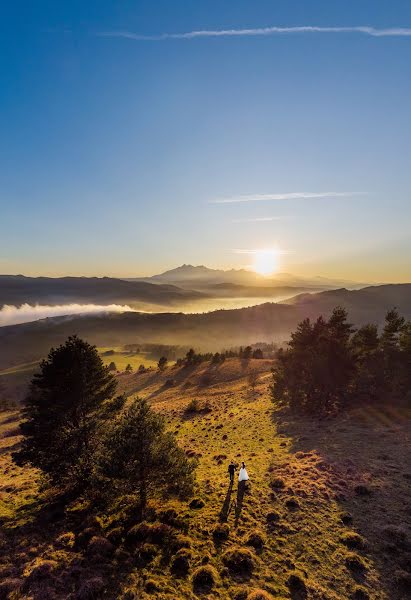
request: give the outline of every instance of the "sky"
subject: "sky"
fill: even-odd
[[[133,276],[154,274],[187,262],[226,269],[252,266],[256,250],[278,249],[278,270],[297,274],[347,278],[359,281],[411,281],[411,182],[411,3],[407,0],[318,1],[270,0],[167,0],[49,0],[4,1],[0,13],[0,273],[22,273],[28,275],[90,275]]]

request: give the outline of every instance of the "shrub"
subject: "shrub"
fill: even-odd
[[[342,543],[346,546],[351,549],[360,549],[364,548],[364,540],[358,533],[352,532],[347,532],[342,535],[340,539]]]
[[[229,569],[230,573],[243,578],[249,578],[254,570],[254,556],[250,550],[244,548],[228,549],[222,556],[222,560],[225,565]]]
[[[89,542],[88,546],[88,550],[90,554],[97,556],[106,556],[112,553],[113,549],[113,544],[105,538],[101,536],[93,536]]]
[[[273,596],[267,592],[261,589],[257,589],[257,590],[252,591],[247,595],[246,600],[273,600]]]
[[[307,591],[305,582],[302,576],[298,572],[294,571],[289,576],[286,582],[291,594],[293,598],[297,598],[302,600],[307,597]]]
[[[246,540],[246,545],[250,546],[258,550],[260,550],[264,547],[265,543],[265,538],[261,533],[257,532],[254,532],[250,533]]]
[[[209,591],[213,588],[217,581],[217,574],[214,568],[210,565],[204,565],[197,568],[194,572],[192,578],[193,586],[196,591]]]
[[[358,586],[354,591],[352,596],[353,600],[369,600],[369,595],[367,591],[364,587],[360,586]]]
[[[70,549],[74,547],[76,540],[75,534],[72,532],[68,532],[61,534],[56,540],[56,542],[60,545],[65,548],[69,548]]]
[[[360,484],[356,486],[355,486],[354,490],[357,495],[362,496],[368,496],[372,494],[372,492],[370,488],[364,484]]]
[[[286,484],[285,483],[284,479],[280,477],[276,477],[272,479],[270,484],[273,489],[278,490],[284,489]]]
[[[132,527],[127,533],[126,538],[127,542],[132,544],[133,543],[149,542],[160,545],[171,539],[173,535],[172,528],[168,525],[159,523],[149,524],[144,522]]]
[[[158,552],[158,551],[157,547],[153,544],[148,543],[144,543],[139,549],[138,554],[139,557],[142,561],[144,564],[151,562],[156,556]]]
[[[79,590],[77,596],[78,600],[93,600],[99,597],[104,590],[105,586],[103,579],[99,577],[92,577],[82,582]]]
[[[192,399],[187,406],[185,410],[186,413],[189,414],[196,413],[201,411],[201,407],[200,403],[198,399]]]
[[[349,570],[353,572],[361,573],[365,571],[366,571],[367,568],[365,563],[362,558],[358,555],[354,553],[350,553],[346,555],[345,559],[345,563]]]
[[[269,511],[266,516],[266,519],[269,524],[273,524],[278,522],[280,519],[280,515],[277,511],[273,510],[271,511]]]
[[[182,548],[184,549],[179,550],[172,560],[170,568],[173,573],[177,575],[182,577],[186,577],[189,571],[190,567],[190,561],[192,557],[192,554],[190,550],[186,548]]]
[[[194,498],[190,501],[189,506],[192,509],[200,509],[204,507],[205,505],[205,503],[203,499],[199,498]]]
[[[229,525],[226,523],[221,523],[223,524],[219,524],[214,528],[213,533],[213,537],[215,542],[217,543],[221,543],[227,540],[229,536],[230,530]]]

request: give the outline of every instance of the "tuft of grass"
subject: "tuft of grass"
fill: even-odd
[[[352,532],[346,532],[340,537],[340,541],[347,547],[350,549],[357,549],[357,550],[365,548],[365,543],[363,538],[358,533]]]
[[[192,575],[192,579],[193,587],[196,592],[209,592],[217,584],[218,578],[216,570],[210,565],[204,565],[197,568]]]
[[[215,542],[217,543],[221,543],[227,540],[228,540],[230,532],[230,528],[228,524],[226,523],[220,523],[222,524],[217,524],[213,531],[213,537]]]
[[[248,549],[239,547],[227,550],[222,556],[222,560],[224,564],[228,569],[230,574],[242,578],[250,578],[255,567],[255,555]]]
[[[246,596],[246,600],[274,600],[273,596],[264,590],[260,589],[257,589],[252,591]]]

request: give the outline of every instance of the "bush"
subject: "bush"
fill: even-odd
[[[88,551],[91,555],[98,556],[106,556],[112,553],[113,549],[113,544],[105,538],[101,536],[93,536],[89,542],[88,547]]]
[[[198,399],[192,399],[187,406],[185,410],[186,413],[189,414],[196,413],[201,411],[201,407],[200,403]]]
[[[304,599],[307,595],[307,591],[305,582],[302,576],[298,572],[294,571],[289,576],[287,580],[287,585],[293,598]]]
[[[349,570],[353,572],[362,573],[367,570],[366,564],[360,556],[354,553],[350,553],[346,555],[345,559],[345,563]]]
[[[246,600],[273,600],[273,596],[267,592],[261,589],[258,589],[251,592],[247,595]]]
[[[192,509],[200,509],[204,507],[205,505],[205,503],[203,499],[199,498],[194,498],[190,501],[189,506]]]
[[[194,572],[192,578],[193,586],[196,591],[210,591],[215,585],[217,581],[217,574],[214,568],[210,565],[204,565],[197,568]]]
[[[186,577],[189,571],[190,567],[190,561],[192,557],[192,554],[190,550],[186,548],[182,548],[184,549],[179,550],[172,560],[170,568],[171,568],[171,572],[177,575],[182,577]]]
[[[266,541],[264,536],[258,532],[253,532],[251,533],[250,533],[245,542],[247,546],[251,546],[257,550],[261,550],[264,546]]]
[[[229,569],[230,574],[245,578],[249,578],[253,572],[255,563],[253,554],[250,550],[243,548],[239,548],[235,549],[230,549],[225,552],[222,557],[223,564]]]
[[[347,532],[342,535],[340,539],[342,543],[346,546],[351,549],[360,549],[364,548],[364,540],[358,533],[352,532]]]
[[[214,528],[213,533],[213,537],[215,542],[217,543],[221,543],[225,541],[229,538],[230,529],[228,524],[226,523],[221,523],[223,524],[219,524]]]
[[[126,535],[126,541],[130,544],[145,542],[148,542],[161,545],[172,538],[173,534],[172,528],[168,525],[159,523],[150,524],[143,522],[131,528]]]
[[[278,522],[280,519],[280,515],[277,511],[273,510],[271,511],[269,511],[266,516],[266,519],[269,524],[273,524]]]
[[[99,597],[104,590],[105,586],[103,579],[99,577],[92,577],[82,582],[79,590],[77,596],[78,600],[93,600]]]

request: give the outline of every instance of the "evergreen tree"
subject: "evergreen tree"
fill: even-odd
[[[40,364],[40,372],[33,377],[23,412],[24,420],[20,427],[24,438],[20,450],[12,456],[18,465],[29,463],[43,471],[53,484],[71,487],[83,487],[88,481],[92,468],[93,456],[97,442],[97,432],[100,424],[115,413],[124,403],[124,398],[114,398],[117,382],[104,366],[96,348],[77,337],[73,336],[57,349],[51,349],[47,359]]]
[[[164,371],[167,365],[168,359],[164,356],[163,356],[159,359],[158,364],[158,368],[160,371]]]
[[[380,344],[377,325],[369,324],[362,327],[352,336],[351,345],[354,357],[356,373],[353,384],[352,394],[356,402],[370,401],[375,402],[382,398],[384,394],[383,354]]]
[[[344,309],[335,308],[328,322],[320,316],[313,325],[308,318],[302,321],[292,335],[287,349],[278,351],[276,364],[273,370],[273,381],[272,390],[273,398],[288,403],[292,408],[319,414],[325,413],[336,409],[348,399],[350,386],[354,371],[354,361],[349,343],[352,327],[347,321],[347,314]]]
[[[151,410],[146,400],[136,399],[110,427],[103,439],[98,462],[98,471],[103,480],[108,479],[110,483],[108,488],[115,495],[131,493],[137,491],[139,497],[142,516],[149,497],[164,493],[178,495],[189,493],[193,487],[195,462],[189,460],[182,449],[177,444],[173,433],[165,431],[165,422],[162,416]]]
[[[114,361],[113,361],[109,363],[108,370],[110,371],[117,371],[117,367]]]
[[[130,363],[128,364],[127,365],[125,369],[126,372],[131,373],[133,370],[133,368],[131,364]]]

